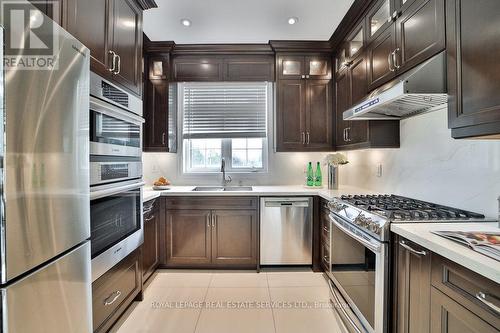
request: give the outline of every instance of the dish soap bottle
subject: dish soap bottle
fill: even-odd
[[[314,186],[322,186],[322,175],[321,171],[320,162],[317,162],[316,172],[315,175],[314,182]]]
[[[309,186],[314,186],[314,176],[313,171],[312,162],[310,162],[308,163],[307,172],[307,178],[306,185]]]

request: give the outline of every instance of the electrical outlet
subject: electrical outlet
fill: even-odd
[[[383,168],[382,164],[379,163],[377,166],[376,175],[378,177],[382,177],[383,173]]]

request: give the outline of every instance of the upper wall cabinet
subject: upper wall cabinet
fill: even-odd
[[[364,22],[360,22],[353,30],[340,47],[340,49],[337,53],[335,60],[335,64],[336,72],[337,73],[352,64],[354,58],[364,50],[365,42],[365,27]]]
[[[480,137],[486,138],[500,139],[500,62],[498,58],[500,54],[500,42],[498,24],[500,20],[500,1],[496,0],[469,1],[459,0],[448,0],[446,5],[447,23],[447,64],[448,68],[447,77],[449,100],[448,104],[449,118],[449,126],[452,130],[452,137],[457,138]]]
[[[353,121],[349,121],[343,120],[343,112],[345,111],[364,98],[368,94],[367,81],[367,75],[366,54],[362,52],[346,65],[344,69],[337,73],[335,83],[336,143],[335,145],[337,150],[347,150],[367,148],[396,148],[400,146],[399,125],[399,121],[388,120],[366,121],[359,120]]]
[[[177,152],[177,122],[176,85],[169,82],[170,72],[170,58],[169,53],[151,53],[145,52],[144,57],[145,64],[144,93],[143,113],[145,120],[143,127],[143,151],[148,152]]]
[[[211,82],[222,81],[274,81],[274,57],[266,55],[230,56],[209,56],[187,55],[174,56],[172,69],[173,80],[177,82],[182,82],[205,81]]]
[[[368,53],[368,76],[369,90],[372,90],[389,81],[398,75],[416,66],[441,51],[445,49],[445,28],[444,1],[440,0],[379,0],[369,10],[364,20],[367,27]]]
[[[326,151],[333,150],[333,129],[332,94],[331,73],[331,63],[329,57],[321,55],[308,55],[282,54],[277,57],[278,69],[278,76],[276,108],[276,150],[280,152],[291,151]]]
[[[279,79],[331,79],[331,67],[329,58],[321,55],[313,56],[290,55],[288,56],[284,56],[278,57],[278,65]]]
[[[111,81],[120,85],[140,97],[142,90],[142,9],[132,0],[66,0],[66,5],[64,11],[66,29],[90,49],[91,55],[91,70]]]

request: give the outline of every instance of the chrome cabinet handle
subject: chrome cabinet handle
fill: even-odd
[[[214,214],[212,217],[212,227],[215,228],[216,226],[216,222],[217,216]]]
[[[309,77],[310,79],[310,75],[306,75],[307,80]]]
[[[346,132],[347,128],[344,128],[343,132],[343,136],[344,142],[347,142],[347,137]]]
[[[120,73],[121,69],[121,59],[120,55],[116,54],[118,55],[116,55],[118,60],[117,64],[117,68],[118,67],[116,72],[114,72],[115,75]]]
[[[352,141],[350,137],[350,132],[351,128],[349,127],[348,127],[344,130],[346,130],[346,140],[344,141],[349,142],[351,142]]]
[[[306,142],[309,146],[310,140],[310,133],[308,132],[306,132],[306,138],[307,136]]]
[[[490,294],[479,291],[480,292],[476,293],[475,297],[481,302],[497,314],[500,314],[500,307],[496,305],[492,302],[487,299],[490,297],[498,300],[498,298]]]
[[[104,306],[108,306],[113,304],[121,295],[121,293],[119,290],[110,294],[110,296],[104,300]]]
[[[301,78],[304,79],[305,79],[306,76],[305,75],[301,75]]]
[[[117,55],[116,54],[114,51],[110,50],[107,52],[112,55],[112,67],[107,69],[109,70],[109,71],[113,73],[116,69],[116,64],[115,60]]]
[[[211,214],[209,214],[206,216],[207,226],[207,227],[211,227],[211,218],[212,220]]]
[[[391,52],[391,54],[390,52],[388,56],[389,70],[392,72],[396,71],[395,70],[394,66],[393,65],[393,60],[394,60],[393,56],[393,52]]]
[[[398,53],[400,50],[400,48],[396,48],[398,49],[394,50],[393,55],[393,61],[395,69],[397,70],[402,66],[398,65]]]
[[[144,219],[144,222],[148,222],[154,219],[155,217],[153,214],[151,217]]]
[[[305,144],[305,132],[301,132],[302,144]]]
[[[165,137],[166,135],[164,131],[162,134],[162,145],[165,145]]]
[[[402,247],[414,254],[418,256],[426,256],[427,254],[427,252],[422,250],[423,251],[419,251],[414,249],[407,244],[406,243],[405,241],[401,240],[399,243]]]

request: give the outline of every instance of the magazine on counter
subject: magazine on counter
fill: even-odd
[[[471,231],[466,232],[460,231],[431,231],[433,233],[446,238],[470,247],[473,250],[496,260],[500,262],[500,232],[493,232]]]

